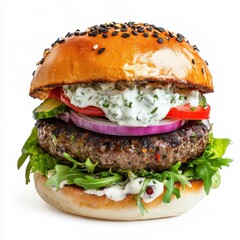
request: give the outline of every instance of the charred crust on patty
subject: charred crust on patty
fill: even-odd
[[[179,129],[173,132],[148,136],[134,137],[104,135],[85,130],[71,123],[66,123],[58,119],[47,119],[38,121],[37,125],[38,131],[38,139],[40,147],[46,152],[60,160],[66,163],[66,159],[62,156],[64,151],[79,161],[84,161],[89,157],[94,162],[98,162],[98,168],[126,169],[139,170],[143,169],[160,170],[166,169],[178,161],[182,162],[186,162],[201,155],[206,147],[208,142],[208,130],[206,126],[196,121],[189,121]],[[156,161],[156,154],[159,154],[161,161]],[[52,134],[56,136],[53,141]],[[74,136],[74,142],[70,141]],[[57,142],[56,146],[54,140]]]

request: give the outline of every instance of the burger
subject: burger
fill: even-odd
[[[34,173],[35,187],[41,198],[54,207],[69,213],[87,217],[114,220],[133,220],[162,218],[180,215],[195,206],[211,189],[220,186],[220,169],[224,166],[228,166],[232,159],[222,158],[231,140],[224,138],[213,138],[212,126],[209,122],[210,108],[204,94],[213,92],[212,77],[207,64],[199,55],[197,46],[190,44],[182,34],[172,32],[152,24],[131,22],[125,23],[112,22],[93,26],[84,31],[68,32],[65,37],[57,39],[50,47],[45,50],[31,81],[30,96],[43,100],[40,105],[33,110],[33,116],[37,121],[22,149],[22,154],[18,160],[18,169],[26,162],[26,183],[30,182],[30,174]]]

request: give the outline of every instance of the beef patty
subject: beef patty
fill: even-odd
[[[190,121],[176,131],[168,133],[145,136],[136,136],[132,137],[104,135],[92,132],[78,127],[72,123],[67,123],[55,118],[50,119],[39,120],[37,124],[38,132],[38,141],[39,145],[43,150],[66,164],[66,160],[63,156],[64,151],[78,161],[83,162],[89,157],[92,162],[98,162],[98,167],[105,168],[114,168],[138,170],[144,169],[159,170],[167,169],[178,161],[186,162],[202,154],[207,145],[209,132],[207,127],[197,121]]]

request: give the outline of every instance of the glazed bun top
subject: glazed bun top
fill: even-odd
[[[103,24],[89,28],[84,33],[77,30],[73,33],[69,33],[63,38],[57,39],[52,45],[51,49],[45,49],[43,57],[38,64],[38,67],[33,74],[30,90],[30,95],[35,98],[46,99],[52,88],[64,85],[81,83],[104,82],[127,81],[144,81],[159,82],[160,84],[171,83],[181,88],[197,89],[203,93],[212,92],[213,88],[212,78],[206,62],[199,56],[197,47],[190,45],[183,35],[174,33],[151,24],[137,24],[129,21],[129,23],[121,24],[112,23],[108,24]]]

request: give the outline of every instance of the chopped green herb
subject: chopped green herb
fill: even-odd
[[[174,103],[175,101],[175,95],[171,97],[170,103]]]
[[[107,100],[106,99],[102,105],[104,108],[108,108],[109,106],[109,101]]]
[[[151,111],[151,114],[154,114],[158,109],[158,107],[157,107]]]
[[[186,96],[180,95],[179,98],[179,100],[186,100],[188,98]]]
[[[190,107],[191,110],[194,111],[196,110],[196,107]]]
[[[132,102],[127,103],[127,101],[124,105],[130,108],[132,108]]]

